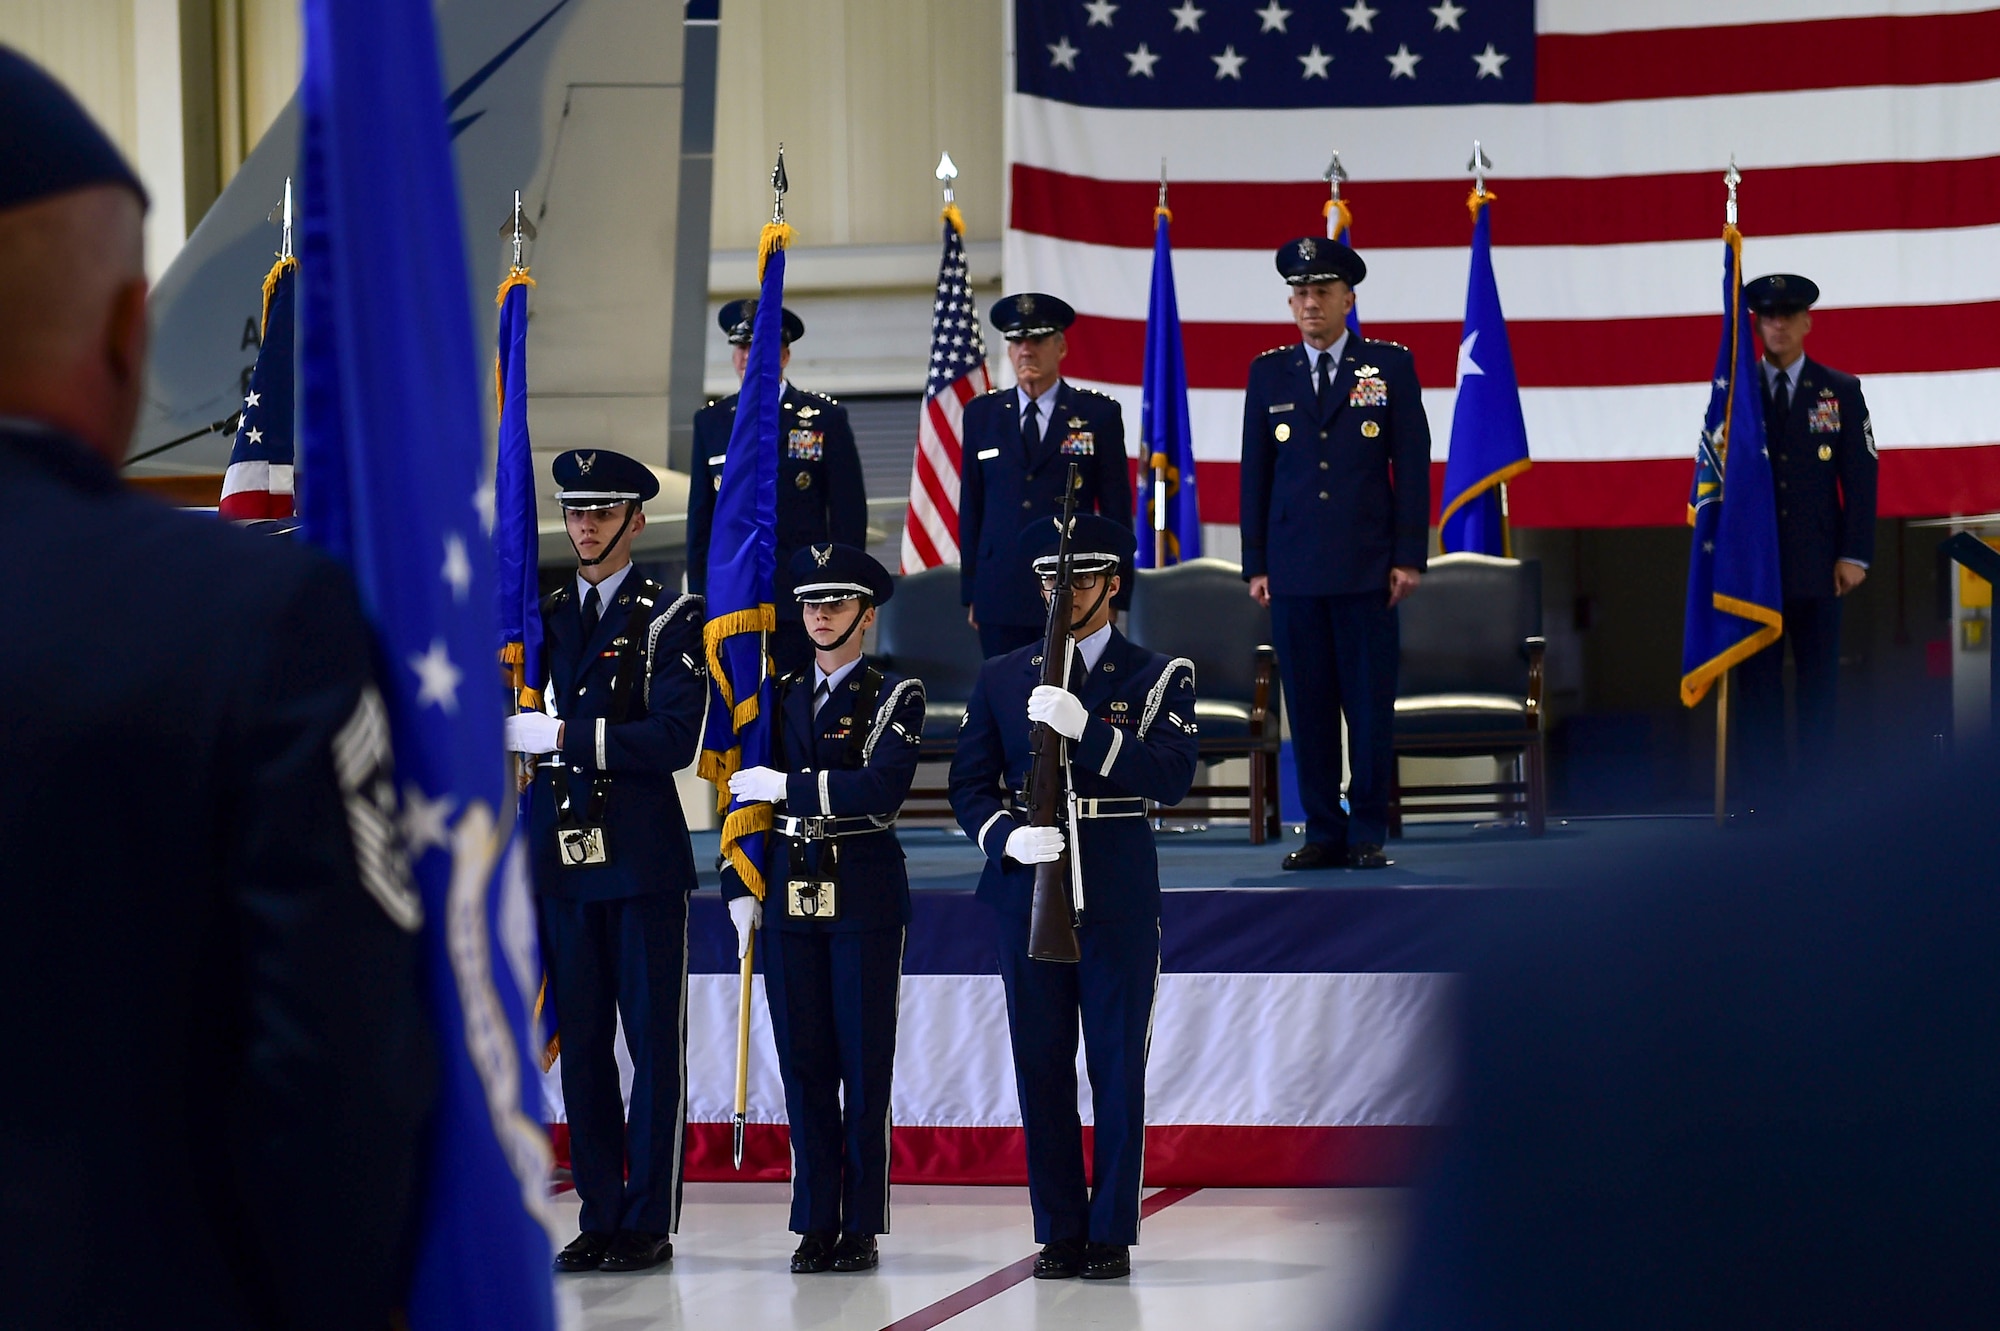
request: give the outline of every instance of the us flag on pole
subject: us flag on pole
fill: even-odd
[[[968,401],[991,388],[979,318],[971,289],[963,241],[963,221],[955,205],[945,208],[942,258],[934,301],[930,358],[901,551],[901,569],[905,573],[959,561],[957,501],[960,482],[962,408]]]
[[[1678,525],[1685,520],[1689,426],[1706,405],[1714,350],[1714,242],[1731,154],[1741,169],[1745,275],[1801,272],[1823,290],[1806,354],[1862,378],[1881,451],[1879,511],[1883,517],[1986,512],[2000,502],[2000,229],[2000,6],[1984,0],[1015,0],[1008,121],[1009,203],[1003,258],[1008,289],[1057,292],[1078,309],[1064,375],[1139,410],[1151,237],[1147,221],[1163,156],[1173,179],[1175,266],[1205,520],[1234,521],[1246,367],[1259,352],[1297,340],[1271,256],[1288,239],[1324,233],[1325,165],[1336,148],[1351,178],[1342,191],[1364,223],[1366,333],[1413,349],[1440,468],[1450,429],[1467,278],[1466,166],[1477,138],[1493,161],[1492,251],[1536,467],[1509,484],[1512,522],[1532,526]]]
[[[292,258],[280,258],[265,279],[260,349],[251,375],[223,485],[219,509],[221,516],[241,521],[291,518],[294,514],[293,286],[298,263]]]

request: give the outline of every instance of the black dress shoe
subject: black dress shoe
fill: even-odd
[[[1285,855],[1280,867],[1287,871],[1302,870],[1329,869],[1343,866],[1347,863],[1343,848],[1322,843],[1308,842],[1298,849]]]
[[[556,1255],[553,1268],[558,1272],[578,1272],[597,1269],[613,1241],[613,1235],[593,1232],[583,1232]]]
[[[831,1268],[837,1272],[855,1272],[873,1269],[880,1263],[875,1235],[843,1233],[832,1251]]]
[[[1086,1245],[1080,1272],[1082,1278],[1088,1280],[1106,1280],[1130,1276],[1129,1246],[1125,1245],[1092,1242]]]
[[[835,1244],[828,1235],[809,1233],[804,1235],[790,1262],[790,1271],[795,1274],[811,1274],[825,1272],[832,1266]]]
[[[648,1269],[670,1261],[673,1254],[670,1236],[637,1231],[622,1230],[614,1237],[600,1264],[600,1269],[609,1272],[630,1272]]]
[[[1082,1268],[1084,1251],[1087,1245],[1080,1239],[1062,1239],[1046,1244],[1036,1259],[1033,1274],[1035,1279],[1066,1279],[1076,1277]]]
[[[1376,869],[1390,867],[1394,862],[1384,852],[1382,846],[1372,843],[1357,843],[1347,848],[1346,861],[1348,867],[1359,869]]]

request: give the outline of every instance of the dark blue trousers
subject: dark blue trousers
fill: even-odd
[[[1746,789],[1753,799],[1776,799],[1791,767],[1787,754],[1782,664],[1788,645],[1794,662],[1796,727],[1800,762],[1814,769],[1830,757],[1835,733],[1842,599],[1831,595],[1783,598],[1784,633],[1778,642],[1735,667],[1740,700],[1737,723],[1739,761]]]
[[[982,623],[978,630],[983,655],[989,659],[1044,640],[1045,630],[1044,626],[1028,626]]]
[[[561,1042],[561,1080],[570,1133],[572,1170],[581,1207],[580,1228],[585,1232],[610,1234],[623,1229],[663,1235],[676,1231],[680,1214],[686,1099],[683,1079],[688,955],[686,894],[670,892],[603,901],[575,902],[543,897],[540,902],[544,959]],[[621,1014],[634,1073],[628,1123],[614,1050],[617,1021]]]
[[[1341,596],[1271,597],[1272,625],[1292,737],[1301,802],[1307,816],[1307,841],[1337,847],[1387,841],[1389,802],[1395,776],[1393,733],[1399,650],[1398,618],[1384,591]],[[1340,808],[1341,719],[1346,715],[1349,814]]]
[[[1160,929],[1156,918],[1087,923],[1078,930],[1082,959],[1076,964],[1038,961],[1027,957],[1028,919],[996,912],[1000,969],[1006,993],[1010,1035],[1024,1128],[1035,1239],[1039,1244],[1072,1238],[1126,1245],[1137,1243],[1144,1149],[1146,1060],[1160,958]],[[1087,1190],[1075,1066],[1080,1021],[1095,1118],[1090,1177],[1094,1187]]]
[[[842,932],[795,932],[773,929],[764,934],[766,991],[786,1103],[794,1165],[790,1227],[795,1233],[888,1233],[891,1093],[904,928]]]

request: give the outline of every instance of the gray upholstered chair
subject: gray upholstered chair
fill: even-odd
[[[878,611],[874,655],[887,666],[924,681],[927,705],[921,752],[924,762],[948,762],[954,753],[961,721],[984,659],[976,632],[970,625],[960,601],[960,571],[957,565],[944,565],[897,578],[895,595]],[[943,787],[913,787],[904,810],[909,817],[950,816],[946,791]]]
[[[1395,713],[1395,749],[1398,756],[1464,757],[1490,755],[1517,759],[1520,779],[1480,784],[1405,786],[1398,782],[1391,807],[1391,832],[1399,833],[1405,798],[1426,799],[1408,811],[1525,813],[1531,834],[1542,834],[1546,814],[1540,564],[1473,554],[1451,554],[1432,560],[1418,588],[1400,605],[1400,665]]]
[[[1157,811],[1161,818],[1202,820],[1222,811],[1217,800],[1242,801],[1249,817],[1252,844],[1260,844],[1280,831],[1278,780],[1280,708],[1276,657],[1271,647],[1270,612],[1250,599],[1239,565],[1218,559],[1204,558],[1137,574],[1126,630],[1132,641],[1171,658],[1184,656],[1195,664],[1200,756],[1205,768],[1225,758],[1249,758],[1248,784],[1223,786],[1198,779],[1188,797],[1202,806]]]

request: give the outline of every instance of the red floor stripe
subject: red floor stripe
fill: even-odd
[[[886,1326],[882,1331],[928,1331],[1032,1277],[1036,1257],[1030,1256],[1013,1263],[956,1292]],[[1142,1220],[1192,1195],[1200,1189],[1191,1188],[1164,1188],[1141,1201]]]

